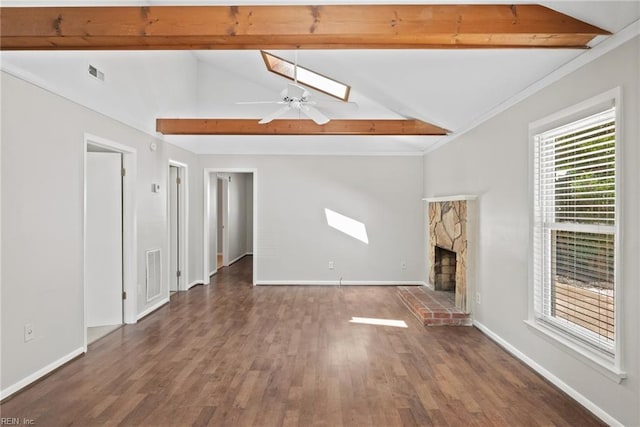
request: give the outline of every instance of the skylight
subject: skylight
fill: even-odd
[[[297,81],[301,84],[312,88],[346,102],[348,100],[350,92],[350,87],[342,83],[305,68],[297,65]],[[264,51],[261,51],[266,66],[269,71],[292,80],[296,80],[295,71],[296,65],[293,63],[273,55]]]

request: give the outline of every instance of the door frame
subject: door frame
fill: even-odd
[[[218,268],[217,265],[217,255],[222,249],[222,266],[226,267],[230,265],[229,252],[229,193],[230,176],[221,176],[216,174],[217,179],[216,182],[222,182],[222,193],[219,198],[222,202],[222,218],[216,218],[216,225],[221,222],[223,227],[221,235],[222,248],[218,248],[216,239],[216,267],[212,274],[216,273]],[[215,202],[216,206],[216,215],[219,207],[217,205],[218,196]],[[218,195],[216,191],[216,197]],[[218,237],[216,233],[216,238]]]
[[[166,295],[168,299],[170,294],[171,267],[171,258],[170,254],[171,246],[171,233],[169,189],[171,184],[170,181],[170,167],[176,167],[181,183],[181,189],[178,202],[179,218],[178,228],[179,230],[179,240],[178,245],[179,257],[178,262],[180,267],[181,275],[178,281],[178,291],[185,291],[189,289],[188,272],[188,262],[189,258],[188,249],[189,198],[188,165],[172,159],[168,159],[167,168],[167,189],[166,193],[167,225],[167,245],[166,268],[167,273],[165,277],[167,278]]]
[[[85,133],[82,148],[83,167],[82,171],[83,179],[82,187],[83,201],[82,209],[83,223],[83,232],[82,236],[83,246],[83,330],[84,342],[83,349],[86,354],[88,348],[87,337],[87,292],[86,259],[87,204],[86,196],[87,186],[87,150],[89,145],[101,147],[122,154],[122,163],[126,173],[122,180],[122,219],[123,289],[127,296],[123,301],[123,320],[125,324],[132,324],[137,322],[137,237],[136,199],[137,150],[126,145],[87,133]]]
[[[210,243],[210,231],[209,222],[211,198],[210,197],[210,178],[211,174],[224,173],[251,173],[253,177],[253,240],[252,244],[253,248],[253,272],[252,283],[255,287],[258,275],[258,248],[257,244],[258,228],[258,172],[257,168],[204,168],[203,173],[203,214],[203,275],[205,284],[211,284],[208,279],[211,275],[211,271],[217,272],[217,264],[215,269],[210,269],[209,257],[210,253],[209,249]]]

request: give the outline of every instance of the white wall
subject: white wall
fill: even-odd
[[[425,259],[423,245],[422,158],[414,156],[405,157],[325,156],[201,156],[201,165],[205,168],[257,168],[258,186],[257,224],[258,266],[257,281],[262,282],[323,282],[338,283],[341,277],[344,281],[372,282],[387,281],[422,281],[425,269]],[[328,208],[362,222],[366,225],[369,237],[368,245],[327,226],[324,208]],[[335,261],[335,270],[328,270],[328,261]],[[401,270],[400,262],[407,261],[407,270]]]
[[[473,308],[475,319],[622,424],[630,426],[640,425],[639,405],[640,401],[639,331],[640,317],[640,289],[637,285],[640,274],[638,259],[640,222],[639,195],[640,170],[638,163],[640,155],[638,121],[640,115],[638,82],[640,42],[637,37],[516,105],[458,139],[425,157],[424,167],[426,195],[478,194],[479,215],[478,286],[482,303]],[[619,302],[623,311],[624,322],[618,339],[622,340],[624,367],[630,377],[619,385],[526,326],[523,320],[527,319],[530,249],[529,232],[530,228],[528,134],[528,124],[618,86],[622,87],[623,97],[621,130],[619,137],[622,160],[622,264],[624,299]]]
[[[190,164],[191,212],[197,211],[191,222],[198,225],[190,234],[191,256],[190,277],[202,274],[202,236],[196,231],[202,229],[202,172],[196,168],[196,157],[192,154],[166,144],[150,136],[3,72],[2,77],[2,255],[2,282],[1,321],[2,353],[0,375],[0,387],[4,390],[52,363],[83,347],[83,159],[85,132],[136,148],[138,157],[137,169],[138,313],[152,306],[162,298],[146,302],[144,254],[146,250],[159,247],[167,257],[167,206],[166,187],[169,156]],[[23,338],[24,323],[33,323],[37,339],[26,343]],[[160,193],[151,193],[151,183],[160,183],[163,189]],[[159,144],[156,152],[149,149],[151,141]],[[167,280],[165,276],[163,294],[167,294]]]

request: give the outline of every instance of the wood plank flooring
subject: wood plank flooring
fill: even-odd
[[[214,276],[211,286],[199,286],[171,297],[171,303],[134,325],[128,325],[89,346],[89,352],[1,405],[2,417],[28,417],[40,426],[281,426],[368,426],[432,425],[437,426],[602,426],[597,419],[472,327],[423,327],[395,296],[395,287],[250,287],[252,258],[247,257]],[[409,328],[349,323],[352,317],[403,320]]]

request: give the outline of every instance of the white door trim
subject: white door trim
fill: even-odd
[[[203,203],[204,212],[203,219],[203,275],[205,283],[210,283],[207,279],[210,275],[209,255],[210,235],[209,219],[210,211],[210,175],[220,173],[251,173],[253,177],[253,252],[253,272],[252,285],[256,285],[258,274],[258,265],[257,260],[259,255],[257,246],[258,226],[258,170],[255,168],[204,168],[203,173],[204,184]]]
[[[178,168],[178,175],[181,180],[181,189],[179,197],[179,204],[178,208],[180,213],[179,218],[180,220],[178,225],[180,237],[179,246],[179,264],[182,274],[178,282],[178,291],[186,291],[188,283],[188,274],[189,256],[188,251],[189,211],[189,194],[188,165],[169,158],[167,166],[167,196],[166,200],[167,218],[167,254],[166,258],[167,272],[167,292],[166,297],[169,297],[169,282],[172,269],[170,265],[171,260],[169,255],[171,242],[170,229],[170,208],[169,193],[170,179],[169,168],[172,166]]]
[[[123,232],[123,288],[127,295],[123,303],[123,311],[124,323],[137,323],[137,225],[136,200],[137,150],[129,146],[87,133],[85,133],[82,153],[83,165],[83,259],[83,316],[84,352],[87,352],[87,324],[86,301],[87,297],[86,278],[86,229],[87,225],[86,206],[86,162],[88,145],[97,146],[121,153],[126,174],[123,180],[123,222],[122,226]]]
[[[229,198],[230,194],[229,189],[230,180],[229,176],[217,176],[217,180],[222,183],[222,194],[218,196],[215,202],[216,206],[216,214],[218,211],[217,200],[221,200],[223,205],[221,210],[222,214],[222,218],[216,218],[218,224],[221,222],[223,227],[221,232],[222,234],[221,238],[222,246],[222,266],[226,267],[230,265],[229,252],[229,209],[230,203]],[[216,242],[216,273],[217,271],[217,253],[221,252],[217,245],[217,239]],[[216,231],[220,233],[220,230]]]

